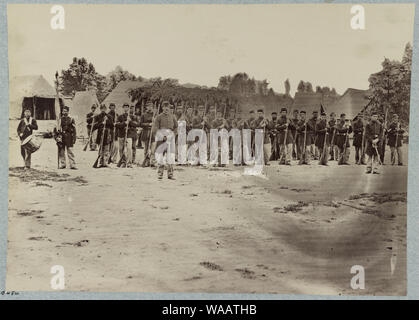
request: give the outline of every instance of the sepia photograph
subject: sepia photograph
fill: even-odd
[[[415,4],[96,4],[7,4],[9,96],[9,140],[7,254],[6,287],[7,291],[276,294],[407,296],[407,192],[412,53]]]

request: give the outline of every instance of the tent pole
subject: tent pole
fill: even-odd
[[[36,109],[35,96],[33,96],[33,119],[37,120],[36,119]]]

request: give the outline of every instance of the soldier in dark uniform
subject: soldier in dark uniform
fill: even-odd
[[[66,168],[66,158],[65,154],[66,150],[69,163],[71,169],[77,169],[74,156],[73,149],[76,139],[76,127],[74,119],[69,116],[69,107],[65,106],[63,108],[61,117],[59,121],[59,126],[54,128],[53,135],[57,143],[58,151],[58,155],[59,169],[63,169]]]
[[[271,145],[271,150],[270,161],[274,161],[279,159],[280,151],[279,141],[277,137],[278,132],[276,127],[278,123],[277,112],[272,112],[271,115],[271,119],[269,123],[270,128],[271,128],[269,133],[270,137]]]
[[[94,103],[91,107],[91,112],[90,112],[86,115],[87,129],[88,136],[90,137],[90,149],[91,151],[95,151],[96,149],[95,139],[94,139],[92,129],[93,121],[95,114],[96,106]]]
[[[146,108],[145,113],[142,114],[140,120],[140,126],[143,130],[142,131],[141,139],[143,140],[144,146],[144,160],[142,166],[145,167],[151,166],[155,167],[154,160],[154,155],[151,151],[152,137],[151,137],[153,118],[154,115],[153,110],[153,104],[150,102],[146,104]]]
[[[113,128],[113,118],[106,113],[106,105],[102,104],[100,107],[100,113],[95,116],[93,130],[97,130],[97,135],[96,144],[99,146],[98,157],[96,161],[93,166],[95,168],[107,167],[108,165],[110,153],[110,146],[112,142],[112,137],[111,133]]]
[[[131,134],[132,138],[132,162],[135,163],[136,159],[136,152],[138,136],[137,128],[140,126],[140,119],[135,112],[135,108],[132,104],[130,107],[130,117],[137,123],[137,127],[134,129],[133,129]]]
[[[348,163],[350,152],[349,136],[352,132],[352,127],[346,119],[346,114],[342,113],[336,127],[336,144],[339,150],[339,154],[338,165],[346,165],[350,163]]]
[[[224,119],[221,111],[216,111],[216,116],[214,120],[212,121],[211,125],[211,129],[221,130],[224,129],[228,131],[229,131],[229,125],[226,119]],[[218,166],[225,167],[225,166],[226,165],[221,163],[221,155],[222,151],[221,148],[223,147],[222,143],[218,143]],[[210,156],[210,160],[213,161],[216,159],[212,159],[216,156]],[[215,164],[212,166],[217,166],[217,164],[213,163]],[[211,151],[215,152],[215,150],[210,150],[211,153]]]
[[[160,147],[163,143],[167,143],[167,137],[165,136],[163,140],[156,142],[156,155],[158,163],[158,180],[162,179],[165,167],[167,168],[168,175],[168,179],[174,180],[173,173],[173,165],[172,160],[174,163],[174,154],[175,150],[171,150],[170,146],[165,152],[160,153]],[[169,129],[174,135],[174,132],[177,127],[177,123],[176,119],[174,115],[170,114],[169,107],[169,103],[165,101],[162,104],[163,112],[156,117],[154,126],[153,128],[155,131]]]
[[[293,124],[288,120],[287,115],[287,108],[281,108],[281,115],[278,121],[276,128],[278,131],[277,139],[278,137],[278,144],[280,148],[280,155],[279,164],[291,165],[291,161],[292,147],[293,140],[290,128],[293,128]]]
[[[300,147],[300,158],[299,165],[306,164],[310,164],[310,153],[311,137],[310,132],[314,132],[315,128],[311,127],[312,123],[306,121],[306,113],[303,109],[300,113],[300,120],[297,126],[297,140]]]
[[[328,149],[328,143],[329,130],[326,117],[326,113],[322,112],[320,120],[316,123],[316,129],[315,127],[316,135],[316,140],[315,144],[317,148],[319,151],[319,164],[322,165],[327,165],[328,160],[329,156]]]
[[[309,125],[312,129],[313,128],[315,129],[309,133],[310,135],[310,150],[311,156],[314,160],[318,160],[319,154],[318,150],[315,143],[316,141],[316,132],[315,130],[318,119],[318,111],[313,111],[312,116],[313,117],[307,121],[311,124]]]
[[[377,113],[373,113],[371,117],[371,121],[366,126],[365,131],[366,149],[366,153],[368,157],[367,162],[366,174],[373,172],[374,174],[378,174],[379,154],[378,150],[380,143],[383,143],[382,138],[383,128],[382,124],[378,121],[378,117]]]
[[[292,126],[290,127],[291,131],[290,130],[293,141],[292,150],[292,159],[294,160],[298,160],[300,159],[300,155],[299,153],[300,149],[297,143],[297,133],[296,129],[299,122],[299,112],[296,108],[293,112],[293,117],[291,120]]]
[[[138,123],[135,118],[132,118],[129,113],[129,105],[124,103],[123,107],[124,113],[118,116],[116,125],[117,129],[119,146],[119,151],[120,159],[118,163],[118,167],[125,167],[132,168],[132,151],[133,147],[132,140],[133,142],[133,137],[136,133],[136,128],[138,127]]]
[[[330,139],[330,159],[331,161],[336,160],[338,160],[338,148],[336,144],[336,127],[337,123],[336,119],[336,115],[333,111],[330,115],[330,119],[328,123],[329,127]]]
[[[20,122],[17,129],[17,133],[21,141],[23,141],[28,137],[32,135],[33,131],[34,130],[38,130],[38,126],[36,120],[31,117],[31,110],[27,108],[27,109],[24,110],[24,116],[23,118]],[[21,147],[21,154],[24,160],[24,169],[29,169],[31,166],[31,152],[22,146]]]
[[[381,124],[383,128],[382,137],[380,138],[380,142],[379,149],[381,165],[382,163],[384,166],[385,153],[387,137],[387,126],[386,119],[385,115],[380,114],[378,117],[378,120]]]
[[[353,125],[354,136],[353,137],[353,145],[355,148],[355,160],[356,164],[363,165],[365,165],[365,152],[363,144],[363,141],[365,145],[364,132],[364,122],[362,116],[363,115],[358,115]]]
[[[118,115],[116,113],[115,109],[115,105],[116,104],[112,103],[109,106],[109,110],[108,115],[112,123],[112,128],[110,133],[111,135],[111,142],[109,147],[110,149],[109,163],[117,164],[118,148],[118,138],[117,134],[116,123]]]
[[[401,149],[403,142],[403,138],[404,130],[401,128],[398,116],[397,114],[393,114],[393,119],[388,128],[388,144],[390,148],[391,152],[391,161],[392,165],[395,165],[396,161],[396,153],[397,155],[398,165],[401,166],[403,165],[402,151]]]

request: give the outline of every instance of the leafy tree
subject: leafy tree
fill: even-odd
[[[401,61],[389,60],[386,57],[382,63],[382,70],[371,75],[369,79],[371,94],[369,98],[371,99],[374,109],[384,114],[388,112],[397,113],[403,122],[408,123],[409,119],[410,98],[411,80],[412,46],[408,43],[405,48],[405,52]]]
[[[116,66],[114,70],[110,72],[106,75],[107,85],[108,90],[110,91],[114,89],[117,85],[119,82],[127,80],[137,80],[136,76],[125,70],[120,66]],[[141,76],[140,79],[137,79],[141,81]]]

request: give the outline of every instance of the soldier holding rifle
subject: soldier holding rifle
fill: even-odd
[[[340,116],[340,119],[336,127],[336,142],[339,152],[338,165],[348,165],[348,163],[350,152],[349,136],[352,132],[352,127],[346,119],[346,114],[342,113]]]
[[[300,147],[300,158],[299,165],[310,164],[310,154],[311,136],[308,132],[314,132],[315,128],[311,127],[311,123],[306,121],[306,113],[303,109],[300,113],[300,120],[297,126],[297,142]]]
[[[336,115],[333,111],[330,115],[330,119],[328,123],[329,128],[330,132],[329,131],[331,139],[330,142],[330,156],[331,156],[330,160],[338,160],[338,148],[336,144],[336,127],[337,123],[336,119]]]
[[[293,139],[291,135],[290,129],[293,125],[289,121],[287,117],[287,108],[281,108],[281,115],[278,121],[276,128],[278,131],[278,139],[280,147],[280,155],[279,164],[287,165],[291,165],[291,159],[292,147]]]
[[[76,127],[74,119],[69,116],[69,107],[65,106],[63,108],[61,117],[58,126],[54,128],[53,135],[56,141],[58,149],[58,162],[59,164],[58,169],[62,169],[66,168],[66,160],[65,153],[67,150],[67,155],[69,160],[70,168],[75,170],[77,169],[74,156],[73,149],[76,139]]]
[[[354,133],[353,140],[353,145],[355,148],[355,163],[359,165],[365,165],[364,144],[365,137],[364,135],[365,131],[365,127],[363,118],[361,114],[359,114],[356,118],[355,122],[353,124],[353,129]]]
[[[140,122],[140,126],[143,130],[142,133],[141,138],[144,144],[144,160],[142,166],[144,167],[155,166],[154,161],[154,155],[151,151],[152,137],[152,126],[155,116],[153,109],[153,102],[148,102],[145,107],[146,108],[145,112],[141,115]]]
[[[322,165],[327,165],[328,159],[328,150],[327,146],[328,142],[328,130],[329,130],[326,118],[326,113],[322,111],[320,119],[317,123],[316,126],[316,142],[315,144],[319,151],[319,164]]]
[[[292,159],[295,160],[300,160],[300,148],[298,144],[297,143],[297,133],[296,129],[299,122],[299,112],[296,108],[293,112],[293,118],[290,120],[292,124],[292,126],[290,126],[290,132],[293,139],[292,152]]]
[[[390,146],[391,154],[391,161],[392,165],[395,165],[396,161],[396,153],[397,155],[398,165],[401,166],[403,165],[402,151],[401,149],[403,142],[403,136],[404,130],[401,128],[398,115],[397,114],[393,114],[393,118],[392,122],[389,126],[388,131],[388,145]]]
[[[132,168],[132,154],[133,136],[139,123],[129,115],[129,106],[126,102],[123,106],[123,114],[119,115],[116,125],[118,136],[119,149],[120,159],[118,163],[118,167],[125,167]]]
[[[94,126],[93,120],[95,116],[96,105],[94,103],[91,107],[91,112],[89,112],[86,116],[87,127],[87,131],[89,139],[88,143],[90,147],[90,151],[94,151],[96,150],[96,146],[95,142],[93,138],[93,134],[94,130],[92,130],[92,126]]]
[[[96,115],[94,121],[95,125],[92,128],[92,130],[97,130],[97,134],[96,143],[99,146],[98,157],[93,166],[95,168],[108,167],[109,158],[110,154],[110,147],[112,140],[111,132],[113,128],[113,118],[106,113],[107,110],[106,105],[102,104],[100,107],[100,114]]]
[[[116,123],[118,115],[116,113],[115,108],[115,104],[110,102],[108,115],[112,122],[111,137],[110,150],[109,163],[117,164],[118,146],[118,138],[116,130]]]
[[[264,164],[268,166],[269,165],[270,147],[270,143],[269,130],[270,132],[269,121],[264,117],[264,113],[263,109],[258,109],[257,112],[257,118],[253,121],[252,126],[252,130],[261,129],[263,130],[263,148]]]
[[[279,159],[279,149],[280,151],[278,136],[277,138],[278,133],[277,126],[278,123],[277,112],[272,112],[271,117],[271,121],[270,119],[269,125],[271,129],[270,132],[271,148],[271,152],[270,159],[268,160],[274,161]]]

